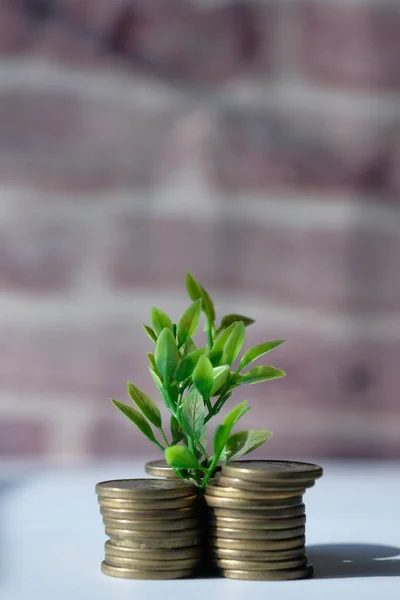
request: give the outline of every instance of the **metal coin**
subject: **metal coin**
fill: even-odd
[[[150,475],[154,477],[160,477],[170,479],[179,479],[179,477],[175,474],[173,469],[167,464],[165,460],[161,459],[162,460],[156,460],[150,461],[145,464],[145,472]],[[221,466],[217,466],[215,471],[218,472],[221,470]]]
[[[194,505],[197,499],[196,495],[195,495],[174,499],[164,499],[149,501],[142,500],[140,501],[136,501],[123,499],[109,498],[98,498],[98,503],[102,506],[110,508],[121,508],[127,510],[161,510],[181,508],[190,507]]]
[[[206,488],[207,495],[224,498],[232,498],[245,501],[262,500],[281,500],[302,495],[305,493],[305,489],[301,489],[276,491],[249,491],[242,489],[230,487],[225,487],[214,485],[215,486],[209,485]]]
[[[196,493],[196,488],[180,480],[175,481],[171,480],[149,479],[126,479],[124,480],[114,480],[101,482],[96,485],[96,492],[100,498],[110,498],[145,501],[150,500],[173,499],[192,496]]]
[[[302,496],[297,496],[280,500],[240,500],[235,498],[225,497],[222,498],[205,494],[204,496],[208,506],[216,508],[226,508],[252,511],[274,509],[285,509],[289,507],[298,506],[302,505]]]
[[[254,562],[265,562],[282,561],[305,557],[305,546],[302,546],[286,550],[274,551],[246,550],[240,550],[228,548],[213,548],[211,553],[215,560],[223,558],[233,560],[246,560]]]
[[[237,489],[245,490],[249,492],[282,492],[302,490],[315,486],[315,479],[307,479],[281,480],[264,482],[247,480],[236,477],[228,477],[222,474],[213,480],[213,484],[217,486],[230,487]]]
[[[145,466],[145,472],[150,475],[156,477],[161,477],[169,479],[179,479],[179,477],[174,473],[173,469],[169,466],[165,460],[154,460],[146,463]]]
[[[105,560],[107,564],[120,567],[124,567],[141,570],[178,570],[193,569],[200,564],[200,557],[176,560],[168,560],[167,558],[160,560],[133,558],[121,557],[106,553]]]
[[[164,571],[158,570],[141,570],[122,567],[111,566],[104,561],[101,564],[101,571],[106,575],[114,577],[132,579],[159,580],[184,578],[189,577],[193,574],[193,569],[179,570],[169,570]]]
[[[161,561],[168,560],[195,559],[201,556],[202,552],[201,548],[196,546],[178,549],[144,549],[119,546],[114,545],[110,541],[106,541],[104,546],[106,555],[136,559],[149,560],[157,560]]]
[[[200,537],[198,536],[178,539],[171,539],[168,535],[162,539],[150,539],[142,540],[126,537],[115,537],[110,535],[110,541],[113,546],[122,547],[129,549],[154,550],[164,550],[179,549],[200,546]]]
[[[210,516],[209,520],[210,524],[215,527],[216,526],[234,529],[259,530],[284,530],[303,526],[306,522],[306,515],[295,517],[285,519],[281,518],[269,519],[253,519],[255,520],[248,519]]]
[[[210,535],[209,538],[210,544],[216,548],[232,548],[236,550],[266,551],[283,550],[288,550],[292,548],[298,548],[305,545],[305,536],[295,538],[280,540],[256,540],[224,538]]]
[[[289,569],[303,567],[307,564],[307,557],[306,556],[295,559],[282,561],[273,561],[269,562],[259,561],[234,560],[228,559],[215,559],[215,564],[219,567],[225,569],[251,570],[262,571],[264,570],[271,571],[283,569]]]
[[[105,533],[111,537],[122,539],[134,539],[144,541],[152,540],[153,539],[158,540],[161,538],[166,537],[170,541],[195,537],[200,535],[200,529],[191,529],[170,531],[166,536],[163,536],[163,532],[157,531],[145,531],[141,530],[127,529],[123,522],[120,526],[116,526],[114,521],[105,520]]]
[[[256,530],[236,529],[217,527],[209,530],[211,534],[219,538],[226,538],[240,540],[282,540],[289,539],[301,536],[305,534],[305,527],[303,526],[293,529],[271,530]]]
[[[223,569],[220,571],[223,576],[227,578],[234,579],[260,581],[284,581],[310,578],[313,574],[313,569],[312,565],[307,565],[301,568],[287,569],[274,571],[260,570],[262,571],[246,570],[233,570]]]
[[[158,521],[156,520],[152,521],[148,520],[144,521],[109,518],[107,517],[103,517],[103,521],[105,525],[115,528],[119,528],[127,530],[143,531],[145,536],[147,531],[154,532],[156,531],[161,532],[172,532],[184,530],[190,530],[198,527],[199,523],[198,519],[179,519],[175,521],[171,520]]]
[[[122,508],[112,508],[101,506],[100,507],[100,512],[103,516],[111,518],[132,520],[149,521],[157,520],[158,521],[184,520],[195,517],[197,513],[196,507],[176,509],[177,510],[144,510],[140,511],[132,510],[125,510]]]
[[[258,481],[279,480],[283,479],[287,481],[289,480],[303,478],[318,478],[322,476],[323,472],[322,468],[315,464],[291,461],[257,460],[246,460],[242,461],[235,461],[228,463],[223,466],[222,473],[225,476],[244,479],[248,479],[252,481]]]
[[[217,508],[209,508],[209,512],[210,516],[221,517],[227,517],[239,519],[263,520],[271,518],[278,519],[283,519],[303,515],[305,514],[305,506],[303,503],[297,506],[286,508],[282,508],[262,510],[253,510],[250,508],[243,509]]]

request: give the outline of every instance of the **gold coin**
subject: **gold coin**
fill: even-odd
[[[160,477],[170,479],[179,479],[179,477],[175,474],[173,469],[165,462],[167,461],[160,459],[162,460],[156,460],[150,461],[145,464],[145,472],[149,475],[156,477]],[[214,472],[218,472],[221,470],[221,466],[217,466]]]
[[[110,541],[106,541],[104,546],[106,555],[111,556],[116,556],[135,559],[152,560],[161,560],[159,561],[170,560],[193,559],[201,556],[202,550],[199,546],[188,547],[179,549],[144,549],[119,546],[114,545]]]
[[[161,533],[166,531],[166,533],[184,530],[191,530],[198,527],[199,523],[198,519],[178,519],[177,521],[169,520],[170,521],[162,520],[158,521],[156,520],[152,521],[148,520],[144,521],[109,518],[107,517],[103,517],[103,521],[105,525],[115,528],[119,528],[127,530],[143,531],[144,535],[148,532],[153,532],[157,531]]]
[[[225,497],[222,498],[205,494],[204,497],[208,506],[215,508],[226,508],[252,511],[274,509],[285,509],[289,507],[300,506],[302,503],[302,496],[297,496],[280,500],[240,500],[235,498]]]
[[[232,498],[246,501],[261,500],[279,500],[299,496],[305,494],[305,489],[288,490],[276,491],[249,491],[237,488],[207,485],[206,490],[207,495],[223,498]]]
[[[200,564],[200,557],[176,560],[168,560],[167,558],[160,560],[134,558],[117,556],[106,553],[105,560],[107,564],[120,567],[124,567],[141,570],[170,570],[193,569]]]
[[[303,490],[315,486],[315,479],[298,479],[286,481],[287,480],[281,480],[264,482],[247,480],[236,477],[227,477],[222,474],[213,480],[213,484],[217,486],[228,487],[244,490],[264,493],[265,492],[281,492]]]
[[[271,480],[294,480],[303,478],[308,479],[312,478],[315,479],[321,477],[323,473],[322,468],[315,464],[291,461],[261,460],[245,460],[243,461],[235,461],[225,464],[222,469],[222,473],[224,476],[263,482]]]
[[[126,537],[115,537],[110,535],[110,541],[113,546],[124,547],[127,549],[156,550],[166,550],[179,549],[200,546],[200,538],[199,536],[177,539],[167,536],[162,539],[150,539],[142,540]]]
[[[298,506],[283,508],[260,510],[243,509],[217,508],[209,508],[209,513],[210,517],[227,517],[239,519],[263,520],[271,518],[278,519],[283,519],[303,515],[305,514],[305,506],[303,503]]]
[[[145,472],[150,475],[156,477],[161,477],[169,479],[179,479],[179,477],[175,474],[173,469],[169,466],[165,460],[154,460],[146,463],[145,466]]]
[[[306,565],[305,567],[272,571],[266,570],[257,571],[253,570],[239,570],[223,569],[220,571],[223,576],[227,578],[234,579],[260,581],[284,581],[310,578],[313,574],[313,567],[310,565]]]
[[[124,522],[116,526],[115,521],[105,520],[104,518],[105,530],[106,534],[113,538],[126,539],[136,539],[144,541],[155,539],[157,540],[161,538],[166,537],[170,540],[178,540],[184,538],[188,538],[195,537],[200,535],[200,530],[196,528],[181,530],[170,531],[165,536],[164,532],[158,531],[148,531],[129,529],[126,527]]]
[[[228,548],[213,548],[211,554],[216,559],[245,560],[256,562],[265,562],[282,561],[305,557],[305,545],[299,547],[286,550],[269,551],[251,550],[240,550]]]
[[[136,501],[123,499],[107,498],[98,498],[98,503],[102,506],[110,508],[120,508],[126,510],[161,510],[183,508],[192,506],[196,503],[197,497],[196,495],[192,495],[181,498],[150,501]]]
[[[269,519],[253,519],[255,520],[248,519],[212,516],[209,518],[209,522],[213,527],[217,526],[227,528],[244,530],[281,530],[290,529],[303,526],[306,522],[306,515],[295,517],[285,519],[281,518]]]
[[[209,538],[210,544],[216,548],[232,548],[236,550],[266,551],[283,550],[288,550],[292,548],[298,548],[305,545],[305,536],[281,540],[249,540],[226,538],[210,535]]]
[[[151,479],[128,479],[124,480],[114,480],[101,482],[96,485],[96,492],[100,498],[108,498],[125,499],[133,501],[138,500],[144,502],[148,500],[158,501],[164,499],[173,499],[192,496],[196,493],[196,488],[180,480],[175,481],[171,480]]]
[[[114,577],[132,579],[157,580],[174,579],[190,577],[193,573],[193,569],[179,570],[168,570],[164,571],[160,570],[141,570],[122,567],[111,566],[104,561],[101,564],[101,570],[103,574]]]
[[[305,527],[304,526],[293,529],[271,530],[255,530],[237,529],[217,527],[210,529],[210,534],[219,538],[227,538],[239,540],[282,540],[294,538],[305,534]]]
[[[132,510],[125,510],[122,508],[113,508],[105,507],[101,505],[100,510],[101,515],[111,518],[133,520],[148,521],[153,522],[154,520],[158,521],[185,520],[188,518],[192,518],[197,516],[197,506],[172,510],[144,510],[140,511]]]
[[[219,567],[225,569],[252,570],[261,571],[265,570],[269,571],[289,569],[303,567],[307,564],[307,557],[306,556],[295,559],[282,561],[274,561],[268,562],[225,559],[221,558],[215,559],[215,564]]]

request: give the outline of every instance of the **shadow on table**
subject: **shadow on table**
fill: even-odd
[[[391,546],[378,545],[372,544],[356,544],[333,544],[313,545],[307,546],[307,555],[310,561],[314,566],[314,577],[318,579],[333,578],[368,577],[380,577],[400,576],[400,548]],[[399,558],[389,558],[399,555]]]

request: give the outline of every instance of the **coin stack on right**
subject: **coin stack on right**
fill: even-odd
[[[132,479],[101,482],[95,485],[106,534],[111,538],[105,544],[105,558],[100,567],[104,574],[116,577],[136,579],[175,579],[194,575],[201,563],[201,535],[197,502],[197,491],[195,487],[181,481],[154,479]]]
[[[322,468],[314,464],[285,461],[250,460],[228,463],[223,466],[221,473],[207,486],[205,498],[208,508],[209,530],[209,541],[214,567],[224,577],[235,579],[272,581],[302,579],[313,577],[313,568],[306,557],[305,540],[305,530],[306,518],[303,496],[306,490],[314,485],[316,479],[322,476]]]

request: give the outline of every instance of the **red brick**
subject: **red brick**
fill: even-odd
[[[5,54],[17,53],[27,48],[31,37],[31,33],[28,21],[21,8],[20,0],[0,0],[0,55]]]
[[[148,373],[146,352],[150,351],[151,345],[139,323],[134,323],[133,314],[131,319],[113,319],[80,324],[69,323],[60,316],[60,320],[54,324],[46,323],[41,325],[10,323],[1,327],[0,344],[0,389],[6,391],[21,392],[27,397],[29,393],[42,394],[52,400],[57,395],[67,395],[106,403],[111,396],[116,397],[122,400],[126,397],[126,380],[135,378],[136,384],[143,387],[149,392],[154,391],[154,386]]]
[[[141,432],[121,414],[117,414],[116,418],[110,414],[107,418],[95,419],[87,434],[87,439],[86,450],[88,454],[101,457],[124,456],[125,458],[142,456],[144,462],[152,458],[162,458],[161,452],[149,441],[145,438]],[[114,408],[111,406],[110,411]]]
[[[44,58],[45,60],[77,67],[94,68],[107,67],[107,60],[97,39],[89,35],[84,35],[80,32],[62,23],[50,21],[41,26],[36,35],[29,48],[29,58]]]
[[[390,5],[378,2],[353,4],[334,0],[323,2],[312,0],[305,6],[301,6],[302,35],[300,51],[303,68],[306,75],[322,83],[369,89],[400,89],[400,8],[395,2]]]
[[[30,214],[26,214],[1,222],[0,227],[0,291],[16,290],[32,292],[45,292],[65,289],[72,284],[85,252],[84,232],[79,224],[64,217],[58,217],[54,219],[47,217],[40,218]]]
[[[384,160],[388,151],[388,131],[399,124],[382,124],[367,121],[355,115],[337,118],[322,111],[285,113],[275,110],[256,110],[244,105],[241,109],[224,109],[220,111],[207,141],[208,147],[207,159],[209,176],[218,187],[230,193],[256,191],[271,193],[282,192],[298,195],[298,191],[321,194],[336,192],[349,194],[371,192],[391,193],[384,175]]]
[[[177,110],[115,105],[88,97],[81,97],[72,93],[23,90],[4,92],[0,95],[0,176],[3,182],[24,183],[41,188],[52,188],[72,190],[86,189],[91,190],[134,185],[140,187],[155,184],[163,170],[163,163],[167,155],[174,151],[169,142],[177,117]]]
[[[109,279],[118,286],[126,289],[144,285],[160,289],[173,285],[180,286],[188,268],[209,286],[261,295],[269,300],[291,304],[354,312],[369,310],[400,310],[400,280],[394,276],[400,250],[400,236],[394,234],[368,233],[359,228],[333,231],[321,229],[307,230],[234,220],[226,217],[224,222],[200,222],[195,219],[169,219],[132,216],[128,213],[118,218],[110,229],[110,239],[107,243]]]
[[[194,82],[214,82],[224,80],[241,73],[251,72],[256,64],[261,64],[264,71],[269,71],[273,32],[277,14],[273,5],[261,8],[256,3],[237,0],[221,6],[205,5],[184,0],[136,0],[128,4],[124,2],[111,3],[106,0],[81,2],[64,1],[64,12],[70,19],[98,35],[109,50],[125,57],[131,66],[159,76]]]
[[[31,458],[36,455],[41,455],[49,451],[50,443],[50,428],[48,424],[39,421],[31,420],[24,420],[22,417],[16,418],[0,417],[0,455],[2,458],[23,457]]]

